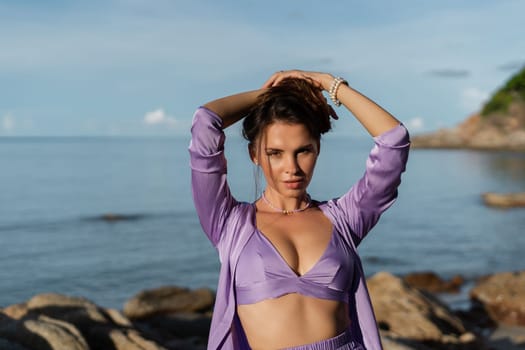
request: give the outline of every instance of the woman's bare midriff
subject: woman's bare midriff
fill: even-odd
[[[291,293],[274,299],[268,299],[254,304],[240,305],[237,308],[238,315],[251,348],[255,350],[270,349],[278,349],[312,343],[334,337],[343,332],[350,324],[348,316],[348,305],[342,302],[314,298],[295,293]]]

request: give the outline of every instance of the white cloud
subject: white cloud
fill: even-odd
[[[168,115],[166,113],[163,108],[160,108],[153,111],[147,112],[144,117],[143,121],[148,125],[166,125],[172,127],[173,127],[177,124],[177,120],[175,118]]]
[[[3,116],[1,124],[2,128],[2,130],[6,132],[7,133],[9,133],[13,131],[15,127],[15,121],[13,116],[9,113],[7,113],[7,114]]]
[[[409,130],[414,131],[418,131],[424,128],[424,122],[423,118],[419,117],[414,117],[407,122],[407,126]]]
[[[489,97],[489,93],[474,87],[464,89],[461,93],[461,102],[462,106],[467,112],[471,113],[477,111],[481,108],[482,104],[487,101]]]

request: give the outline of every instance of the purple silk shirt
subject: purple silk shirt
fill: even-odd
[[[255,230],[255,211],[252,203],[240,202],[231,195],[227,180],[227,168],[224,153],[224,136],[221,117],[201,106],[194,114],[192,129],[192,139],[189,147],[193,197],[202,228],[218,252],[221,265],[215,304],[208,341],[208,349],[250,349],[243,336],[236,312],[236,302],[234,280],[236,268],[240,253]],[[377,222],[381,214],[395,201],[402,174],[405,169],[410,144],[408,132],[402,124],[374,138],[375,144],[368,157],[364,176],[341,197],[319,203],[319,207],[331,222],[335,230],[354,251],[357,265],[358,285],[349,294],[349,312],[352,336],[369,350],[378,350],[382,348],[378,330],[366,284],[365,276],[356,248],[361,241]]]

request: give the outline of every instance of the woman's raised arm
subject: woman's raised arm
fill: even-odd
[[[264,92],[265,89],[260,89],[236,94],[217,99],[209,102],[203,106],[217,114],[223,120],[223,129],[235,123],[244,117],[250,109],[255,103],[259,95]]]
[[[400,122],[380,106],[373,101],[356,90],[345,84],[340,84],[335,97],[348,109],[373,137],[380,135],[389,130],[399,125]],[[280,71],[271,76],[264,84],[262,88],[268,88],[279,84],[279,82],[288,77],[301,78],[311,80],[319,88],[325,91],[329,92],[335,78],[333,75],[327,73],[303,71],[299,70]]]
[[[195,112],[191,129],[192,137],[189,149],[190,155],[190,163],[192,171],[192,189],[195,206],[204,231],[215,246],[218,245],[223,235],[223,228],[229,215],[237,203],[230,191],[227,181],[227,166],[224,154],[224,146],[225,136],[223,129],[242,119],[256,101],[257,97],[264,90],[256,90],[221,98],[207,103]]]

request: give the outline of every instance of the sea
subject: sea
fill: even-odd
[[[102,306],[122,309],[125,302],[140,291],[167,285],[216,288],[219,266],[217,253],[203,233],[194,209],[191,194],[188,146],[189,136],[166,138],[124,137],[0,137],[0,308],[25,301],[36,294],[51,292],[85,297]],[[491,273],[525,269],[525,209],[495,209],[483,205],[481,194],[488,191],[504,192],[525,191],[525,153],[460,150],[428,150],[412,149],[397,201],[382,217],[359,248],[367,277],[384,270],[400,276],[412,272],[432,271],[447,279],[460,273],[471,286],[478,277]],[[309,193],[319,200],[340,197],[363,173],[368,153],[374,143],[369,137],[337,136],[325,137]],[[245,141],[235,135],[227,139],[228,181],[236,199],[251,202],[257,198],[257,174],[247,155]],[[452,304],[461,305],[467,297],[465,293],[447,300]]]

